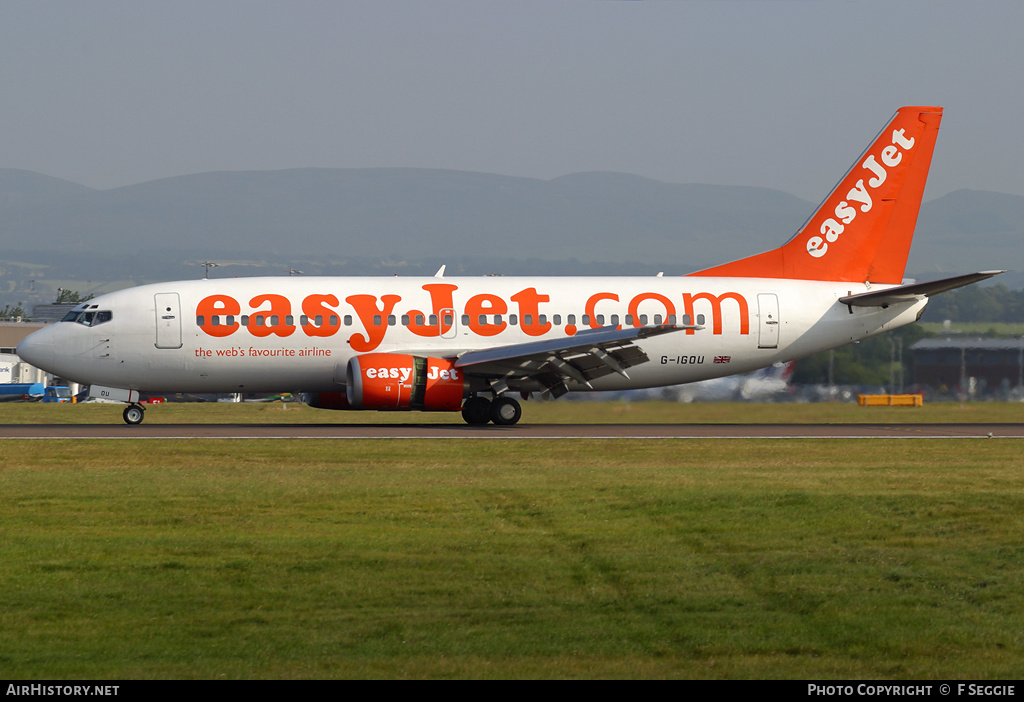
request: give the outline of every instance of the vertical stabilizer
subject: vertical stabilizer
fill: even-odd
[[[690,274],[695,276],[756,277],[900,284],[903,277],[942,114],[942,108],[915,106],[900,109],[796,235],[780,248],[754,256]]]

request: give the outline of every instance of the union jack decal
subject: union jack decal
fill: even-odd
[[[712,362],[716,364],[731,363],[731,356],[715,356]]]

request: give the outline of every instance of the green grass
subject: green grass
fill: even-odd
[[[945,328],[944,323],[938,322],[928,322],[926,323],[918,323],[925,331],[940,336],[951,333],[1008,337],[1018,337],[1024,335],[1024,323],[1020,322],[952,322],[949,329]]]
[[[544,678],[567,677],[980,679],[1017,678],[1024,665],[1024,465],[1016,441],[549,441],[118,441],[0,441],[0,675],[9,678]]]
[[[617,423],[697,424],[708,423],[933,423],[1024,422],[1024,403],[927,403],[922,407],[860,407],[852,403],[798,403],[776,404],[744,403],[600,402],[544,401],[531,400],[523,403],[523,423],[580,423],[584,424]],[[313,409],[299,403],[169,403],[149,406],[144,422],[156,424],[229,423],[373,424],[388,423],[464,423],[459,412],[356,412]],[[35,423],[121,423],[122,404],[73,404],[1,403],[0,422],[8,424]]]

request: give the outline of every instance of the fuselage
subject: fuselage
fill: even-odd
[[[855,341],[916,321],[927,302],[923,299],[886,307],[849,307],[839,297],[868,290],[865,284],[762,278],[665,277],[535,278],[503,277],[459,278],[353,278],[273,277],[189,281],[141,286],[103,295],[80,305],[66,320],[34,333],[19,346],[19,354],[30,363],[73,382],[157,393],[184,392],[344,392],[346,366],[352,357],[368,353],[400,353],[451,358],[463,352],[552,339],[570,340],[586,328],[685,325],[700,326],[635,341],[649,360],[623,374],[613,373],[585,384],[570,380],[569,390],[617,390],[679,384],[749,371]]]

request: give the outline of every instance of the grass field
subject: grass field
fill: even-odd
[[[35,441],[0,441],[0,676],[8,678],[561,678],[565,677],[714,678],[1017,678],[1024,667],[1024,465],[1019,442],[942,440],[490,441]],[[265,404],[261,412],[302,413]]]
[[[879,423],[925,422],[929,423],[1024,422],[1024,403],[977,402],[973,403],[927,403],[922,407],[860,407],[852,403],[763,403],[583,402],[559,401],[548,402],[531,400],[523,403],[523,423],[655,423],[659,424],[720,423]],[[145,423],[291,423],[314,424],[408,423],[464,423],[459,412],[344,412],[314,409],[299,403],[167,403],[150,406],[146,413]],[[68,404],[0,403],[0,421],[8,424],[29,423],[121,423],[122,404]]]
[[[949,334],[949,333],[989,335],[1008,337],[1018,337],[1024,335],[1024,323],[1016,322],[954,322],[947,331],[943,323],[929,322],[931,323],[918,323],[925,331],[937,335]]]

